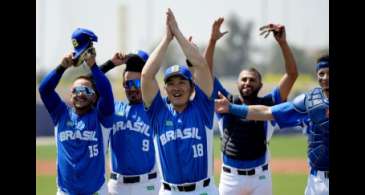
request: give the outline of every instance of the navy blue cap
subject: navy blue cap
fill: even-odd
[[[149,57],[148,53],[142,50],[138,50],[137,54],[133,54],[133,53],[127,55],[126,66],[126,71],[141,72],[145,64]]]
[[[173,65],[169,67],[164,71],[164,81],[165,83],[167,79],[173,76],[181,76],[186,79],[192,81],[192,75],[190,71],[186,66],[178,65]]]
[[[77,28],[72,34],[72,43],[74,48],[74,52],[75,52],[73,57],[76,58],[78,58],[85,50],[89,48],[93,41],[96,42],[98,38],[97,37],[92,31],[85,29],[81,28]]]
[[[316,66],[316,71],[317,73],[319,69],[324,68],[329,68],[329,62],[327,61],[321,61],[317,63]]]

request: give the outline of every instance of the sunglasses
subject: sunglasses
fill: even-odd
[[[72,94],[75,94],[76,95],[80,93],[84,94],[88,96],[91,96],[95,94],[95,92],[92,88],[85,86],[78,86],[72,89]]]
[[[132,87],[135,87],[135,89],[140,89],[141,87],[141,83],[140,79],[135,79],[137,80],[128,80],[123,83],[124,88],[128,89],[132,89]]]

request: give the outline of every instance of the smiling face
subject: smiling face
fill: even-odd
[[[168,99],[171,103],[173,106],[175,110],[180,111],[184,110],[188,103],[190,95],[192,94],[193,89],[191,84],[190,81],[182,77],[177,75],[178,76],[173,76],[167,79],[165,84],[165,88],[167,95]]]
[[[140,84],[141,74],[140,72],[127,71],[124,73],[123,80],[123,86],[125,90],[126,96],[129,101],[131,104],[135,104],[142,103],[141,86]]]
[[[329,94],[329,68],[322,68],[317,71],[317,79],[321,88],[322,88],[323,92],[326,92],[324,93]]]
[[[257,97],[257,95],[262,86],[261,79],[259,75],[254,71],[247,70],[243,70],[240,74],[237,81],[237,86],[240,94],[242,98],[247,98],[251,99],[252,98]]]
[[[71,88],[72,93],[71,96],[71,102],[75,109],[78,113],[84,113],[90,110],[95,102],[96,100],[96,95],[95,93],[91,93],[89,92],[94,90],[92,85],[90,81],[84,78],[80,78],[75,80]],[[85,90],[75,90],[81,88]],[[89,89],[85,89],[86,88],[90,88]]]

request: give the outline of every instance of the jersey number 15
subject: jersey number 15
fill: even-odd
[[[95,145],[89,146],[88,146],[90,154],[90,158],[96,157],[98,154],[99,153],[98,149],[97,145],[98,146],[96,143]]]

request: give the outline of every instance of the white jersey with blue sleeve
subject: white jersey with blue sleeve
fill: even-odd
[[[155,153],[153,139],[152,129],[149,124],[148,118],[144,108],[143,103],[130,105],[128,102],[115,102],[115,111],[113,128],[110,134],[111,159],[112,171],[124,175],[138,175],[148,173],[154,168],[155,162]]]
[[[162,171],[163,180],[169,183],[176,184],[190,183],[199,181],[207,178],[213,176],[213,130],[214,104],[215,92],[209,99],[198,86],[195,86],[195,96],[193,100],[188,102],[188,104],[184,111],[180,113],[175,111],[171,104],[167,103],[167,98],[162,98],[159,91],[153,101],[151,106],[148,108],[147,113],[151,121],[151,125],[155,134],[155,139],[156,149],[159,155],[159,164]]]

